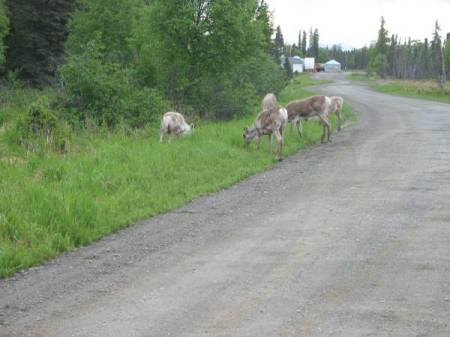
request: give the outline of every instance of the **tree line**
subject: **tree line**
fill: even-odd
[[[375,72],[383,78],[389,76],[399,79],[436,79],[443,85],[450,74],[450,33],[447,33],[446,40],[443,39],[440,27],[438,21],[436,21],[431,41],[426,38],[422,41],[409,38],[402,40],[395,34],[389,35],[384,18],[382,17],[377,42],[370,47],[367,68],[370,72]]]
[[[300,29],[298,36],[298,42],[293,44],[285,43],[284,37],[280,25],[276,29],[276,33],[274,43],[274,50],[273,54],[275,58],[279,58],[283,55],[290,57],[294,56],[307,57],[314,57],[318,63],[324,63],[332,59],[334,59],[341,63],[343,69],[367,69],[369,52],[369,48],[365,47],[360,49],[345,50],[344,51],[340,45],[334,45],[330,47],[321,47],[319,43],[320,41],[320,36],[318,28],[309,28],[309,35],[306,30]],[[289,72],[288,63],[286,63],[285,68]]]
[[[298,42],[293,44],[285,43],[281,29],[277,27],[276,31],[274,56],[278,57],[282,55],[290,56],[313,57],[321,64],[331,59],[334,59],[341,63],[343,69],[354,69],[367,70],[372,73],[376,73],[382,77],[390,76],[399,79],[436,79],[443,83],[450,77],[450,33],[447,33],[446,38],[442,37],[441,29],[438,22],[436,21],[431,41],[426,38],[422,41],[409,39],[402,39],[395,34],[389,35],[384,18],[381,18],[381,24],[376,42],[367,47],[349,50],[343,50],[338,44],[331,47],[319,47],[319,30],[310,28],[309,35],[304,30],[300,30]]]
[[[124,121],[138,127],[159,117],[162,112],[172,108],[185,113],[195,113],[203,117],[226,118],[251,112],[256,101],[267,92],[279,92],[286,83],[286,75],[280,66],[275,51],[271,13],[265,0],[43,0],[0,0],[0,71],[3,85],[13,78],[35,87],[53,86],[58,89],[58,99],[49,103],[51,109],[59,110],[65,119],[81,124],[90,119],[111,125]]]

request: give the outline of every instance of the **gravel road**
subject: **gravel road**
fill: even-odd
[[[358,123],[334,136],[333,143],[314,147],[293,156],[271,169],[221,192],[199,199],[171,213],[144,221],[131,228],[112,235],[90,246],[61,256],[53,261],[0,282],[0,337],[51,336],[148,337],[152,336],[221,337],[450,337],[450,105],[377,93],[362,85],[339,80],[335,83],[314,89],[329,95],[342,95],[353,107],[359,117]]]

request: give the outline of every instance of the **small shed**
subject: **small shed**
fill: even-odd
[[[293,73],[303,73],[304,69],[304,61],[301,57],[297,56],[293,56],[295,57],[289,57],[289,60]]]
[[[306,57],[304,61],[305,67],[304,65],[304,70],[313,72],[315,69],[315,58],[313,57]]]
[[[327,72],[341,72],[341,64],[337,61],[333,59],[333,60],[328,61],[324,66],[324,71]]]

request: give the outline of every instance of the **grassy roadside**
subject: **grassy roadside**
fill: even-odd
[[[6,277],[22,269],[35,265],[60,253],[89,243],[105,235],[134,223],[138,220],[166,212],[202,195],[219,190],[267,168],[275,163],[274,157],[267,152],[267,139],[263,142],[261,150],[257,151],[253,143],[249,148],[242,143],[242,128],[252,123],[254,116],[223,123],[205,123],[200,125],[193,136],[175,140],[172,144],[159,144],[157,126],[141,130],[119,130],[113,133],[100,130],[80,132],[72,136],[72,151],[64,156],[53,152],[36,153],[27,152],[20,148],[8,145],[8,124],[0,124],[0,277]],[[295,132],[287,131],[284,154],[288,155],[319,141],[322,130],[316,121],[305,124],[305,138],[300,142]],[[283,105],[290,100],[311,95],[303,89],[305,84],[319,84],[305,76],[299,76],[279,95]],[[24,103],[19,99],[4,108],[0,114],[12,113],[21,109]],[[351,108],[346,106],[343,114],[346,119],[352,118]],[[334,130],[337,124],[333,118],[332,123]],[[27,96],[39,94],[27,92]]]
[[[379,77],[375,75],[368,75],[367,73],[359,72],[353,72],[347,76],[347,79],[355,81],[374,81],[379,79]]]
[[[450,103],[450,84],[447,84],[445,88],[441,89],[436,81],[407,81],[393,80],[385,83],[378,83],[374,85],[375,90],[380,92],[393,94],[403,96],[426,99],[435,101],[444,102]]]
[[[445,88],[441,89],[436,81],[426,80],[415,81],[411,80],[389,80],[381,81],[378,76],[369,76],[366,74],[358,72],[359,73],[353,73],[347,76],[348,80],[361,81],[368,81],[373,89],[379,92],[409,97],[432,100],[442,102],[450,102],[450,83],[447,84]]]

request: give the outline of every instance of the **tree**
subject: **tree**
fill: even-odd
[[[291,79],[293,76],[293,70],[290,62],[288,57],[286,57],[284,63],[284,68],[286,72],[287,78],[287,79]]]
[[[132,57],[129,42],[132,32],[133,26],[137,19],[140,11],[142,11],[144,5],[141,0],[79,0],[80,5],[70,25],[70,34],[66,46],[67,52],[71,55],[79,55],[83,53],[90,41],[98,38],[100,43],[105,47],[103,56],[110,61],[118,62],[124,64]]]
[[[445,65],[447,73],[447,79],[450,78],[450,33],[447,33],[446,41],[445,45],[444,52]]]
[[[5,62],[5,57],[6,47],[4,43],[4,40],[9,31],[9,20],[6,11],[5,5],[3,0],[0,0],[0,68],[1,70]]]
[[[423,66],[424,78],[429,78],[430,76],[430,53],[429,48],[430,50],[429,43],[429,42],[427,38],[425,38],[423,46]]]
[[[306,57],[307,53],[307,34],[305,30],[303,31],[303,35],[301,47],[302,56],[305,57]]]
[[[375,48],[377,52],[382,54],[387,55],[388,43],[389,43],[388,32],[385,28],[385,22],[386,24],[384,17],[381,17],[381,24],[380,28],[378,32],[378,37],[377,41],[375,45]]]
[[[381,25],[378,34],[378,38],[376,43],[373,49],[369,55],[369,70],[375,72],[383,78],[387,75],[387,71],[389,66],[387,57],[388,51],[388,44],[389,40],[388,36],[388,32],[385,28],[385,22],[384,17],[381,17]]]
[[[10,14],[10,23],[11,31],[6,40],[8,48],[6,62],[8,70],[19,70],[21,78],[29,81],[34,84],[42,85],[54,82],[57,66],[64,60],[64,43],[67,37],[67,30],[66,25],[74,7],[74,0],[36,0],[32,1],[24,0],[5,0]]]
[[[375,72],[382,77],[385,76],[386,72],[387,64],[387,60],[385,55],[380,53],[376,53],[375,56],[370,57],[368,68],[370,72]]]
[[[157,88],[173,101],[177,109],[183,111],[207,111],[210,115],[220,118],[228,118],[235,114],[249,111],[256,97],[271,90],[279,91],[283,73],[280,64],[279,58],[284,46],[281,30],[278,26],[275,42],[276,64],[267,52],[267,37],[264,33],[264,25],[257,18],[260,13],[257,8],[261,3],[254,0],[195,0],[190,1],[180,0],[153,0],[152,4],[146,8],[135,28],[131,41],[137,62],[135,73],[142,85]]]
[[[328,48],[319,48],[318,54],[317,57],[317,62],[322,63],[323,63],[327,62],[330,58],[330,54]],[[336,58],[335,56],[334,58]],[[342,61],[341,63],[343,63]]]
[[[309,44],[307,54],[307,56],[312,57],[314,56],[313,49],[314,40],[312,28],[310,26],[309,35]]]
[[[274,52],[275,59],[279,62],[281,55],[283,55],[284,51],[284,46],[285,48],[283,35],[281,29],[281,28],[279,25],[276,30],[276,33],[274,42],[275,54]]]
[[[256,18],[257,22],[261,25],[261,29],[264,36],[264,41],[266,48],[267,53],[270,53],[272,44],[273,27],[271,13],[270,13],[268,5],[265,0],[261,0],[258,6],[256,14]]]
[[[438,79],[441,85],[442,85],[446,82],[446,78],[445,63],[443,50],[442,41],[440,33],[441,29],[437,20],[435,23],[435,29],[433,33],[433,39],[431,42],[431,53],[432,65],[433,73],[434,77]]]
[[[302,54],[301,47],[302,49],[302,30],[300,30],[298,36],[298,46],[299,54]]]
[[[313,35],[312,52],[312,56],[313,56],[318,59],[319,57],[319,33],[318,29],[315,29]]]

